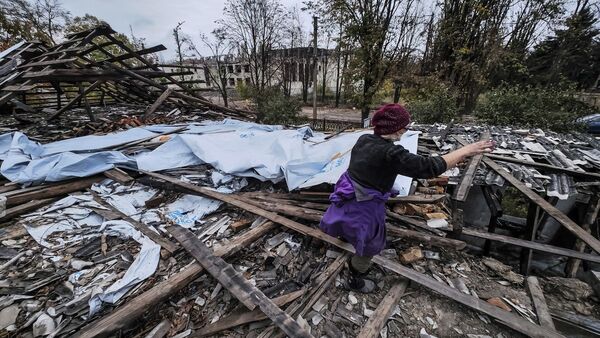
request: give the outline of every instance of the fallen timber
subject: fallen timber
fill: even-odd
[[[420,273],[380,256],[374,256],[373,262],[394,272],[435,292],[452,299],[475,310],[482,312],[496,319],[515,330],[531,337],[564,337],[555,331],[541,327],[488,303],[461,292]],[[349,244],[325,234],[319,230],[312,228],[239,200],[234,197],[225,195],[209,189],[193,185],[168,176],[155,173],[143,172],[148,175],[197,192],[205,196],[222,201],[229,204],[256,214],[304,235],[310,236],[338,247],[349,252],[354,252],[354,248]]]

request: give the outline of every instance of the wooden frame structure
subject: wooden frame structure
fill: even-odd
[[[68,35],[66,41],[51,47],[38,42],[23,42],[0,54],[0,110],[11,111],[18,121],[27,121],[18,115],[19,111],[43,114],[46,120],[56,119],[64,112],[74,107],[84,107],[90,119],[94,119],[91,107],[114,103],[135,104],[148,107],[145,117],[150,116],[161,105],[187,108],[204,112],[209,116],[219,117],[228,116],[244,119],[255,119],[254,113],[220,106],[199,95],[198,90],[190,87],[191,82],[202,82],[198,80],[181,82],[175,78],[190,72],[167,73],[143,56],[167,49],[162,45],[136,51],[115,37],[115,32],[109,25],[100,25],[92,29]]]

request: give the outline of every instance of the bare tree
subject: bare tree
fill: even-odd
[[[224,11],[225,19],[219,22],[226,33],[230,41],[237,49],[243,58],[249,62],[252,85],[259,93],[272,84],[272,80],[279,70],[279,63],[273,62],[272,51],[282,46],[284,28],[284,24],[287,18],[287,14],[282,5],[276,0],[227,0]]]
[[[355,79],[362,83],[362,90],[360,94],[360,102],[363,120],[368,117],[373,99],[388,75],[408,58],[416,49],[418,35],[416,30],[420,25],[419,15],[420,5],[419,0],[321,0],[316,7],[320,7],[325,15],[330,15],[330,21],[338,22],[342,17],[345,22],[344,33],[347,39],[354,40],[353,49],[354,53],[352,62],[354,66]]]
[[[200,58],[201,63],[203,64],[205,77],[209,86],[214,85],[218,90],[224,102],[224,106],[228,107],[227,74],[225,62],[231,55],[232,49],[227,40],[227,33],[221,28],[217,28],[211,32],[211,37],[201,34],[200,38],[204,45],[211,51],[211,57],[202,57],[202,53],[197,49],[193,42],[189,39],[189,48],[195,52]]]

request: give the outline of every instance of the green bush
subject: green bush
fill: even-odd
[[[247,85],[243,82],[238,82],[236,85],[236,91],[239,95],[241,99],[248,99],[252,98],[252,94],[253,90],[252,91],[252,86],[248,85]]]
[[[294,124],[301,110],[301,102],[298,98],[285,96],[280,89],[275,87],[266,88],[259,93],[253,94],[257,112],[258,112],[259,122],[269,124]]]
[[[505,86],[490,91],[481,96],[476,108],[476,116],[484,122],[496,125],[526,127],[534,127],[562,132],[578,129],[580,126],[576,123],[576,119],[582,116],[598,113],[598,109],[588,105],[575,98],[575,90],[571,87],[541,87],[519,86]]]
[[[411,114],[413,120],[419,123],[446,123],[455,118],[458,113],[457,100],[457,96],[449,87],[442,83],[438,82],[427,82],[416,87],[410,88],[402,91],[401,98],[405,103],[408,110]]]

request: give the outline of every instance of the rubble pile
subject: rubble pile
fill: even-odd
[[[92,154],[100,149],[110,149],[136,161],[138,165],[94,171],[66,181],[27,182],[25,187],[7,181],[0,189],[5,206],[0,233],[0,282],[2,286],[0,328],[12,336],[47,337],[111,335],[161,337],[233,336],[256,337],[282,336],[292,324],[313,337],[369,337],[377,333],[383,337],[476,337],[557,336],[578,330],[593,333],[600,317],[597,296],[588,284],[570,276],[559,278],[551,271],[534,270],[540,280],[519,273],[513,261],[493,250],[481,256],[472,238],[486,239],[557,257],[568,268],[573,261],[587,261],[586,269],[600,262],[599,255],[510,236],[527,234],[526,227],[502,234],[470,228],[455,217],[468,208],[469,198],[459,204],[457,196],[469,172],[475,172],[468,186],[486,187],[521,183],[520,189],[535,189],[528,177],[511,170],[510,162],[499,162],[501,169],[516,176],[517,182],[496,180],[490,185],[484,178],[496,172],[483,158],[473,171],[471,162],[436,179],[399,182],[405,193],[388,201],[388,246],[376,260],[369,276],[378,283],[376,292],[364,295],[347,289],[347,245],[315,229],[328,204],[328,193],[344,163],[344,154],[363,131],[351,131],[328,138],[308,130],[291,130],[232,121],[187,123],[172,126],[138,126],[135,118],[119,116],[112,125],[131,134],[95,139],[95,146],[87,146],[86,138],[69,138],[40,145],[43,153],[69,152]],[[597,170],[590,158],[573,168],[556,167],[547,159],[557,155],[549,144],[542,144],[547,153],[526,151],[516,145],[526,142],[541,144],[538,136],[503,130],[507,140],[518,142],[491,155],[531,162],[519,169],[567,175],[573,188],[565,197],[588,195],[587,203],[594,203]],[[406,138],[418,137],[418,152],[439,156],[490,131],[498,141],[504,137],[482,127],[452,126],[445,137],[441,126],[415,126],[425,133]],[[320,163],[314,173],[307,174],[294,158],[239,157],[232,159],[219,152],[212,153],[201,146],[207,139],[220,140],[223,149],[243,146],[236,141],[239,136],[251,147],[278,145],[280,133],[305,163]],[[158,173],[139,169],[145,155],[164,154],[164,149],[181,149],[167,143],[185,141],[202,163],[190,164],[182,151],[178,155],[180,163]],[[593,139],[571,143],[574,152],[594,154]],[[16,149],[31,149],[36,143],[15,149],[15,132],[3,136],[12,140],[3,159],[10,162]],[[283,309],[289,321],[262,307],[250,308],[248,302]],[[534,177],[544,190],[536,190],[550,196],[552,179]],[[171,111],[157,113],[155,118],[171,122]],[[205,246],[211,252],[197,257],[196,252]],[[595,238],[580,236],[593,248]],[[244,292],[261,295],[249,301]],[[557,328],[538,325],[552,320]],[[40,167],[32,156],[28,166]],[[535,272],[526,262],[520,269]],[[50,130],[48,140],[60,140]],[[537,304],[540,294],[547,310]],[[223,267],[219,272],[210,268],[210,264]],[[241,287],[239,276],[251,286]],[[172,162],[164,157],[160,166]]]
[[[56,47],[25,41],[0,53],[0,175],[0,329],[3,335],[19,337],[201,337],[206,336],[265,337],[530,337],[600,336],[598,215],[600,208],[600,142],[590,135],[470,125],[413,125],[398,142],[410,152],[436,157],[480,139],[491,138],[498,144],[493,153],[478,156],[432,180],[398,177],[393,188],[400,194],[387,202],[387,248],[374,258],[369,277],[378,283],[375,293],[361,294],[348,290],[348,264],[353,246],[318,230],[318,224],[328,205],[332,187],[349,165],[350,152],[358,137],[373,131],[346,127],[326,136],[306,126],[291,128],[254,123],[255,113],[216,105],[176,78],[184,73],[164,73],[147,56],[165,48],[158,46],[135,51],[117,40],[111,27],[104,25],[71,35]],[[511,193],[521,194],[516,203]]]

